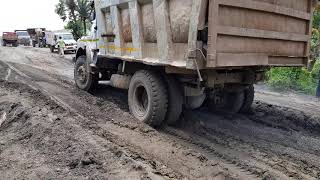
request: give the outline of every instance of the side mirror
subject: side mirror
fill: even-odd
[[[91,9],[90,17],[90,21],[94,21],[96,18],[95,8],[95,4],[93,0],[90,5]]]
[[[90,21],[94,21],[96,18],[96,14],[94,10],[93,10],[90,15]]]

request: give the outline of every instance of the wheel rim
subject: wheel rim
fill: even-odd
[[[140,85],[138,85],[135,90],[134,93],[134,99],[133,103],[134,109],[136,113],[139,117],[141,117],[145,116],[148,110],[149,102],[148,94],[147,91],[144,86]]]
[[[76,72],[77,74],[77,78],[81,83],[85,83],[87,80],[87,69],[86,69],[84,64],[78,67]]]

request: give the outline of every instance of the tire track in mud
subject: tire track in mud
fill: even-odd
[[[198,137],[198,140],[192,140],[196,142],[207,142],[207,147],[209,143],[224,147],[220,152],[224,154],[229,151],[230,153],[225,155],[230,158],[235,158],[234,155],[230,156],[230,154],[238,154],[236,157],[242,157],[240,161],[255,161],[254,166],[259,167],[258,164],[262,164],[260,170],[257,172],[266,171],[274,172],[272,174],[278,174],[281,172],[292,178],[299,179],[318,179],[320,176],[319,162],[317,160],[319,156],[318,152],[316,151],[319,147],[319,144],[314,146],[312,151],[305,152],[304,147],[296,148],[299,144],[292,143],[292,144],[284,142],[278,141],[276,136],[280,136],[282,131],[272,134],[266,138],[259,136],[259,133],[264,134],[268,134],[268,130],[264,130],[264,127],[253,125],[247,125],[253,129],[246,129],[244,124],[249,123],[241,116],[233,117],[233,121],[232,120],[223,118],[223,116],[209,116],[216,118],[210,121],[204,121],[209,118],[203,115],[207,113],[196,113],[194,112],[185,116],[193,122],[189,122],[188,122],[177,129],[186,133],[191,137]],[[313,145],[314,141],[310,141],[309,139],[305,139],[305,146],[307,148]],[[261,131],[254,134],[254,129],[261,129]],[[237,122],[234,120],[237,118],[241,120]],[[234,126],[230,126],[230,124],[237,124]],[[243,131],[236,130],[243,128]],[[220,148],[210,146],[214,148],[218,149]],[[319,142],[319,138],[315,140]],[[215,120],[220,118],[220,121]],[[216,124],[223,124],[220,126]]]
[[[252,151],[248,153],[239,150],[227,145],[222,145],[221,143],[217,143],[216,140],[207,137],[203,138],[197,134],[187,134],[180,130],[168,128],[164,128],[164,132],[169,134],[176,138],[178,138],[185,142],[186,146],[194,148],[203,153],[206,157],[210,158],[214,158],[218,157],[224,162],[224,166],[229,168],[236,172],[246,172],[249,176],[246,178],[252,177],[250,178],[254,179],[254,177],[264,179],[286,179],[290,178],[299,179],[318,179],[315,177],[313,177],[306,174],[297,173],[293,170],[290,171],[285,168],[278,167],[273,165],[268,162],[273,157],[268,157],[269,155],[260,152],[256,152],[254,157],[251,156]],[[262,153],[262,158],[258,156]]]
[[[182,142],[185,146],[194,148],[195,150],[199,151],[205,155],[201,158],[216,159],[220,159],[222,162],[224,167],[225,167],[238,174],[242,174],[242,176],[246,179],[266,178],[266,176],[264,176],[264,172],[266,172],[254,166],[250,166],[247,164],[243,163],[238,159],[237,158],[226,155],[226,153],[222,153],[221,151],[217,150],[217,146],[215,148],[213,143],[207,144],[203,142],[203,140],[196,139],[195,136],[191,137],[184,135],[184,133],[172,128],[168,127],[164,127],[161,131],[172,136],[173,138],[177,138],[183,141],[184,142]]]

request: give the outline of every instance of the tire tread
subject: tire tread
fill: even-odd
[[[154,72],[146,70],[143,70],[136,72],[132,79],[133,82],[134,80],[138,78],[147,81],[147,84],[150,83],[150,89],[152,93],[152,103],[151,110],[151,114],[150,118],[145,120],[145,123],[149,124],[151,126],[155,127],[161,125],[165,118],[167,111],[168,105],[168,101],[167,90],[165,84],[160,76]]]

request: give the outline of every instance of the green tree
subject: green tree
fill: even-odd
[[[76,39],[79,39],[81,36],[86,35],[87,31],[87,24],[90,23],[88,20],[90,16],[92,9],[90,5],[91,4],[90,0],[59,0],[58,4],[56,6],[55,12],[58,14],[63,21],[67,22],[66,29],[70,29]]]
[[[77,0],[78,4],[77,9],[78,14],[79,12],[79,16],[83,24],[84,32],[84,34],[86,34],[87,26],[86,27],[87,21],[90,17],[91,12],[92,10],[91,5],[89,1],[90,0]]]
[[[59,0],[59,2],[56,6],[55,8],[55,12],[58,14],[63,21],[66,21],[67,19],[66,10],[67,12],[65,4],[65,0]]]
[[[77,19],[76,13],[77,5],[75,1],[73,0],[65,0],[65,4],[67,8],[69,11],[69,17],[74,21],[78,20]]]
[[[320,6],[316,8],[313,15],[313,27],[312,32],[311,45],[310,60],[311,60],[308,65],[308,70],[311,71],[313,67],[316,60],[319,59],[320,53],[319,49],[320,35]]]
[[[83,29],[82,22],[78,20],[76,21],[69,21],[65,27],[65,29],[67,29],[71,30],[71,32],[73,35],[75,39],[80,39],[84,34],[83,35],[84,30]]]

